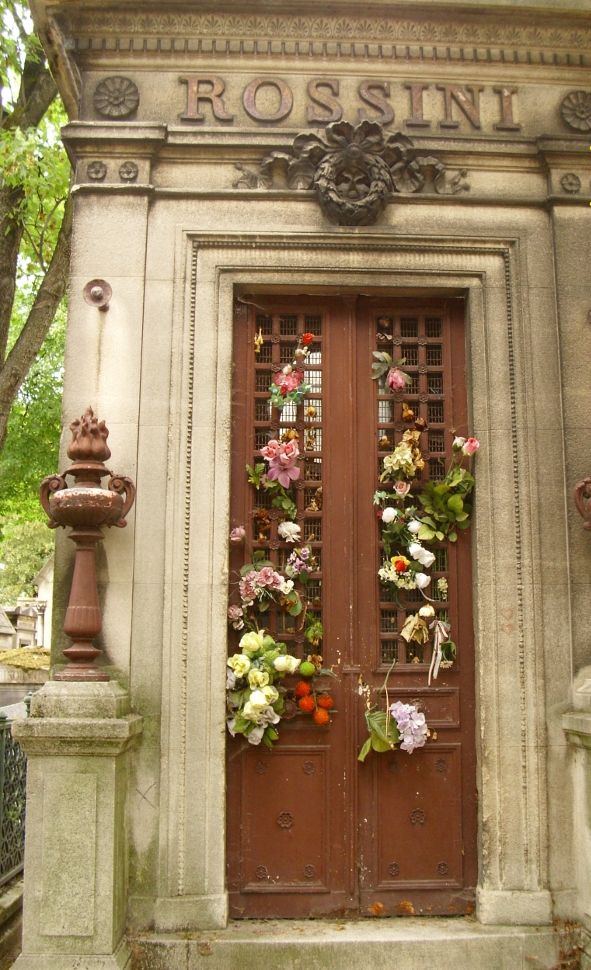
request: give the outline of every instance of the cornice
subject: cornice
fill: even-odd
[[[349,52],[355,56],[357,45],[449,45],[463,47],[480,46],[486,49],[541,50],[555,53],[573,51],[584,53],[591,50],[591,29],[581,23],[570,26],[539,23],[512,18],[476,18],[460,14],[451,19],[443,16],[427,16],[418,10],[416,17],[384,16],[302,16],[287,14],[238,15],[227,13],[167,13],[108,10],[75,12],[71,9],[59,17],[62,28],[82,50],[102,39],[118,37],[120,42],[133,39],[133,50],[142,49],[150,38],[158,41],[160,50],[177,52],[194,48],[196,42],[206,40],[221,43],[224,52],[240,53],[239,46],[250,39],[254,44],[251,53],[267,53],[271,42],[299,45],[303,49],[312,42],[335,46],[334,53]],[[226,39],[234,41],[229,50],[225,44]]]

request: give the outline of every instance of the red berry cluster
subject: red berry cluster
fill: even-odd
[[[334,699],[326,692],[318,692],[313,691],[311,684],[305,681],[299,681],[296,685],[294,690],[296,698],[298,698],[298,706],[301,711],[305,713],[311,713],[314,721],[317,725],[322,726],[329,724],[330,720],[330,716],[329,711],[334,708]]]

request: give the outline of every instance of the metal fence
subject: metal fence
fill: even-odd
[[[19,744],[12,738],[9,721],[4,713],[0,713],[0,886],[5,884],[23,869],[24,863],[26,788],[26,757]]]

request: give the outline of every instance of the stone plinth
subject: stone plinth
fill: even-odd
[[[572,748],[573,814],[573,822],[577,852],[575,863],[580,911],[578,915],[585,928],[591,933],[591,668],[587,667],[578,675],[573,694],[575,709],[563,715],[562,724]],[[591,947],[587,957],[587,963],[583,966],[591,966]]]
[[[127,752],[142,730],[142,718],[129,713],[128,695],[114,683],[49,683],[33,699],[30,719],[14,723],[13,732],[28,756],[23,951],[15,965],[20,970],[119,970],[129,965],[129,952],[122,940],[125,923],[127,880],[127,845],[125,811],[127,791]]]

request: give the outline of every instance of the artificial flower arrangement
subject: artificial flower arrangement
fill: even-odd
[[[296,405],[300,405],[310,390],[310,386],[305,383],[303,366],[309,351],[309,345],[314,341],[314,334],[306,332],[300,337],[292,362],[287,364],[274,376],[270,387],[271,405],[281,411],[286,403],[290,402]]]
[[[414,421],[414,428],[405,430],[400,441],[384,459],[380,482],[391,484],[391,490],[376,490],[374,501],[381,524],[384,559],[378,573],[381,583],[393,590],[397,602],[401,591],[418,591],[425,601],[424,605],[408,616],[400,632],[402,638],[422,645],[432,640],[432,651],[428,682],[437,677],[440,668],[452,666],[456,653],[456,645],[450,637],[450,624],[438,617],[427,591],[433,582],[429,571],[437,559],[429,545],[457,541],[458,531],[469,527],[471,514],[471,497],[475,478],[465,466],[479,449],[479,441],[474,437],[454,436],[451,462],[442,480],[424,482],[415,495],[412,491],[413,482],[425,466],[420,444],[421,435],[427,425],[423,419],[416,419],[411,407],[402,401],[402,419],[408,422]],[[429,733],[424,716],[414,705],[388,704],[387,683],[393,663],[385,679],[386,711],[372,707],[366,685],[360,684],[360,693],[366,696],[366,721],[369,735],[358,755],[363,762],[370,750],[381,752],[393,749],[398,745],[409,752],[424,745]],[[405,362],[403,357],[395,362],[388,353],[374,352],[373,379],[385,378],[385,383],[394,394],[403,391],[411,379],[401,369]],[[436,581],[438,598],[446,599],[448,590],[447,578],[441,577]]]
[[[283,430],[280,439],[272,439],[259,450],[264,461],[246,468],[249,482],[255,490],[271,496],[271,505],[284,516],[277,529],[278,538],[292,548],[286,560],[283,574],[259,551],[241,569],[237,586],[240,603],[228,606],[228,620],[235,630],[244,632],[239,642],[239,651],[227,660],[227,727],[232,736],[243,735],[250,744],[272,747],[279,737],[277,726],[281,720],[300,715],[311,717],[316,726],[328,726],[335,704],[325,684],[325,678],[335,676],[331,670],[324,668],[318,651],[323,635],[322,623],[306,599],[305,587],[317,566],[311,545],[300,544],[301,528],[295,521],[298,510],[290,489],[300,476],[298,434],[294,428]],[[272,406],[281,410],[287,401],[300,405],[311,388],[304,381],[303,364],[315,335],[306,332],[299,339],[293,361],[274,376],[270,391]],[[303,658],[297,658],[288,652],[287,644],[278,640],[265,628],[265,616],[272,608],[292,617],[299,633],[303,633],[311,652]],[[253,513],[260,541],[266,539],[270,531],[270,516],[263,505]],[[230,542],[243,543],[247,532],[243,526],[235,526],[230,533]],[[300,679],[294,683],[286,679],[297,674]]]

